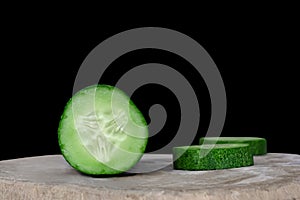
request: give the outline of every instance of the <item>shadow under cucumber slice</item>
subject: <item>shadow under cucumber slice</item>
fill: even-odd
[[[230,143],[239,144],[243,143],[245,144],[249,144],[249,146],[253,155],[263,155],[267,153],[267,143],[266,139],[257,137],[201,137],[199,143],[200,145],[205,143],[206,144],[225,144]]]
[[[148,136],[148,129],[147,124],[142,114],[126,94],[122,91],[114,87],[107,85],[94,85],[85,88],[76,93],[69,101],[65,108],[60,121],[58,131],[58,139],[61,152],[68,163],[77,170],[83,173],[93,175],[103,175],[118,174],[126,171],[133,167],[140,159],[146,147]]]
[[[241,167],[253,165],[254,164],[253,160],[253,156],[249,148],[249,144],[216,144],[214,145],[207,144],[203,145],[188,146],[176,147],[173,148],[173,165],[174,169],[185,170],[207,170],[224,169]]]

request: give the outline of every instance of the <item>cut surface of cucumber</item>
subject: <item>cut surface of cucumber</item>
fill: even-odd
[[[204,145],[185,146],[177,147],[173,147],[173,165],[174,169],[183,170],[207,170],[224,169],[241,167],[253,165],[253,156],[249,148],[249,144],[214,144],[216,145],[208,144]],[[200,156],[203,154],[204,156]]]
[[[148,136],[148,129],[147,124],[142,114],[139,110],[125,93],[119,89],[108,85],[94,85],[85,88],[76,93],[68,102],[61,117],[58,130],[58,139],[60,148],[63,155],[67,162],[73,167],[82,173],[94,175],[103,175],[118,174],[128,170],[136,164],[142,156],[147,144]]]
[[[257,137],[202,137],[199,142],[200,144],[200,145],[205,143],[206,144],[220,144],[233,143],[238,144],[242,143],[249,144],[249,146],[253,155],[263,155],[267,153],[267,143],[266,139]]]

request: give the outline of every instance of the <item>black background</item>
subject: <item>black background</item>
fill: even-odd
[[[299,65],[299,52],[297,26],[293,16],[277,14],[268,14],[258,17],[236,16],[229,19],[221,17],[211,22],[205,19],[157,20],[130,20],[125,22],[118,20],[103,23],[103,18],[84,19],[69,17],[56,17],[52,15],[47,16],[40,13],[35,15],[21,15],[13,19],[7,20],[2,26],[3,33],[1,47],[2,51],[1,76],[1,100],[2,104],[0,160],[31,156],[60,153],[57,141],[57,130],[59,121],[65,105],[72,95],[73,85],[77,72],[84,59],[92,49],[105,39],[120,32],[133,28],[148,26],[155,26],[173,29],[181,32],[193,38],[205,48],[216,64],[223,78],[227,94],[228,107],[225,125],[221,136],[252,136],[263,137],[268,140],[268,152],[300,153],[298,138],[299,133],[298,122],[298,105],[299,81],[297,69]],[[159,137],[150,141],[147,150],[151,151],[163,145],[171,139],[179,118],[178,103],[170,91],[166,88],[155,85],[148,85],[139,89],[132,98],[137,105],[143,112],[149,122],[147,112],[152,103],[161,103],[165,105],[169,114],[168,123]],[[183,66],[188,69],[188,64],[184,59],[166,52],[147,50],[128,53],[115,61],[100,82],[109,84],[113,84],[122,71],[143,63],[152,62],[161,62],[172,67]],[[201,103],[201,121],[198,136],[204,136],[209,122],[210,106],[206,85],[201,78],[190,71],[183,72],[196,89],[197,93],[203,96]]]

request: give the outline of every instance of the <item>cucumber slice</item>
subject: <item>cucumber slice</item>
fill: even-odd
[[[203,137],[201,138],[200,139],[200,145],[205,143],[206,144],[215,144],[238,143],[242,143],[249,144],[251,151],[253,154],[254,155],[263,155],[267,153],[267,143],[266,139],[257,137]]]
[[[76,93],[68,102],[61,117],[58,130],[58,138],[59,144],[62,154],[68,163],[77,170],[85,174],[98,175],[105,175],[118,174],[128,170],[136,164],[142,156],[147,144],[148,136],[148,129],[147,124],[142,114],[126,94],[117,88],[107,85],[94,85],[83,89]]]
[[[203,145],[188,146],[176,147],[173,148],[173,165],[174,169],[185,170],[210,170],[221,169],[234,168],[248,166],[253,165],[253,156],[249,148],[249,144],[214,144],[216,145],[208,144]],[[200,156],[204,154],[206,156]]]

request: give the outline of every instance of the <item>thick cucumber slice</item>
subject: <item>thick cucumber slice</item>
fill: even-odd
[[[205,143],[206,144],[216,144],[237,143],[242,143],[249,144],[251,151],[253,154],[254,155],[263,155],[267,153],[267,143],[266,139],[257,137],[203,137],[201,138],[200,139],[200,145]]]
[[[148,134],[148,129],[147,124],[142,114],[125,93],[114,87],[106,85],[94,85],[83,89],[78,92],[70,99],[65,108],[59,124],[58,133],[59,146],[64,157],[70,165],[82,173],[94,175],[117,174],[128,170],[136,164],[142,156],[147,144]]]
[[[185,170],[206,170],[223,169],[241,167],[253,165],[253,156],[249,148],[249,144],[214,144],[216,145],[208,144],[204,145],[187,146],[177,147],[173,147],[173,165],[174,169]]]

